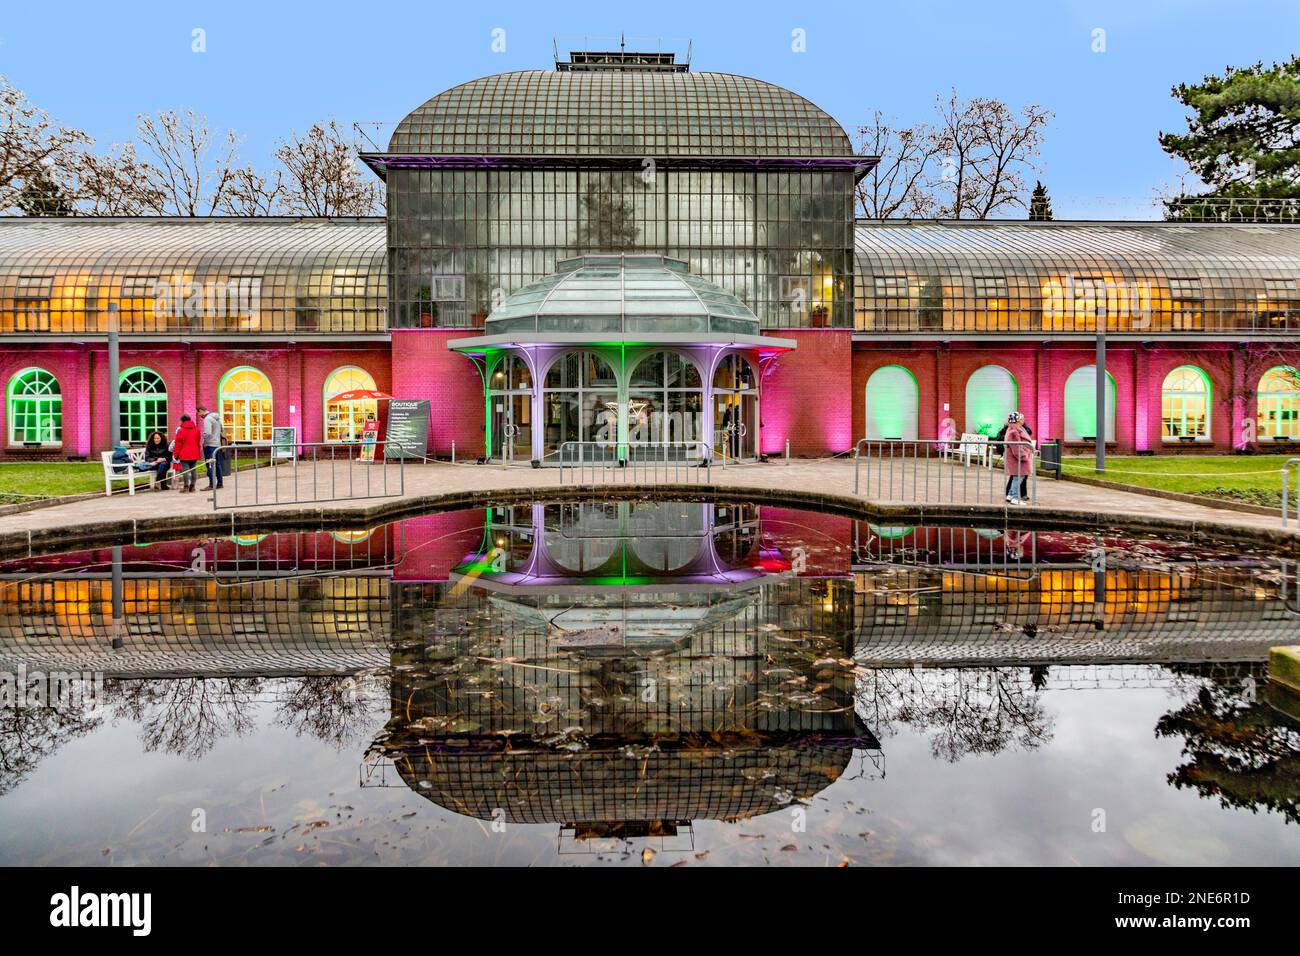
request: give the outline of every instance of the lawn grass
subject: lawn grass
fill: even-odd
[[[69,495],[103,490],[103,468],[99,461],[89,462],[46,462],[0,463],[0,504],[26,501],[35,498]]]
[[[1109,481],[1156,489],[1238,501],[1272,507],[1281,507],[1281,468],[1288,455],[1251,455],[1229,456],[1170,455],[1146,457],[1124,456],[1107,456],[1105,473],[1097,474],[1092,458],[1066,458],[1063,463],[1066,474],[1100,478]]]

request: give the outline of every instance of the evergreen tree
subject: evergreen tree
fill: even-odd
[[[1160,133],[1159,142],[1167,153],[1186,162],[1194,174],[1210,188],[1201,195],[1180,197],[1168,202],[1170,217],[1202,217],[1223,202],[1198,206],[1197,200],[1244,200],[1231,218],[1250,218],[1253,199],[1300,200],[1300,57],[1293,56],[1289,61],[1267,67],[1260,63],[1244,68],[1229,67],[1222,76],[1207,76],[1199,83],[1178,85],[1171,90],[1174,97],[1192,110],[1186,133]]]
[[[1032,193],[1028,218],[1032,221],[1052,221],[1053,215],[1051,201],[1046,188],[1040,181],[1036,181],[1035,187]]]
[[[74,208],[65,190],[42,169],[34,169],[25,179],[17,197],[17,204],[23,215],[31,217],[51,217],[70,216],[74,214]]]

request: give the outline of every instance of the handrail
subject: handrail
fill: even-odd
[[[670,474],[673,484],[687,481],[698,483],[702,477],[705,482],[711,481],[712,454],[708,443],[698,440],[670,442],[564,441],[558,451],[561,484],[571,481],[581,484],[589,475],[593,481],[616,481],[630,483],[668,481]]]
[[[1296,523],[1300,528],[1300,457],[1288,459],[1281,468],[1282,483],[1281,506],[1282,528],[1288,528],[1289,518],[1288,514],[1290,494],[1289,487],[1289,472],[1294,468],[1296,472],[1296,491],[1297,495],[1296,512]]]
[[[213,490],[213,510],[276,504],[303,504],[400,496],[405,492],[404,472],[407,449],[401,442],[384,440],[372,442],[295,442],[290,445],[225,445],[217,451],[217,460],[222,462],[223,487]],[[402,452],[393,458],[386,454],[389,446]]]
[[[1037,501],[1038,449],[1033,441],[988,441],[885,439],[863,439],[854,444],[854,495],[866,493],[877,500],[925,503],[1009,503],[1031,504]],[[1001,483],[1005,471],[994,467],[994,458],[1004,456],[1005,448],[1026,447],[1031,451],[1032,463],[1024,482],[1024,494],[1008,494],[1008,488]],[[867,464],[867,487],[864,493],[861,472],[864,459]]]

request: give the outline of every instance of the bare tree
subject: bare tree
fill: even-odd
[[[936,98],[940,136],[944,142],[941,178],[933,187],[946,195],[939,214],[945,218],[986,219],[1009,205],[1028,209],[1024,171],[1034,170],[1047,125],[1053,117],[1052,112],[1033,104],[1025,106],[1018,117],[1003,101],[988,98],[960,99],[954,88],[946,101]]]
[[[60,172],[66,155],[76,147],[91,142],[84,132],[56,123],[47,113],[30,102],[22,91],[11,86],[5,77],[0,76],[0,213],[14,209],[25,181],[36,176],[44,176],[56,184],[61,180]]]
[[[322,123],[316,123],[301,137],[294,133],[277,148],[275,155],[285,170],[283,201],[285,209],[295,215],[320,216],[368,215],[379,211],[381,198],[378,185],[366,176],[359,167],[356,148],[345,138],[334,118]]]
[[[922,218],[934,216],[939,200],[927,189],[928,180],[933,174],[933,163],[944,150],[945,142],[934,125],[922,123],[906,128],[896,127],[877,110],[871,124],[858,128],[857,153],[881,158],[879,162],[856,186],[857,210],[862,217],[875,219],[898,218]]]
[[[183,113],[171,110],[152,115],[138,115],[137,131],[139,139],[153,160],[149,165],[150,187],[165,197],[166,212],[184,216],[211,215],[219,211],[235,178],[239,138],[232,130],[217,139],[210,131],[205,117],[188,110]]]
[[[279,214],[286,193],[283,173],[277,170],[270,179],[258,173],[251,165],[234,170],[232,183],[222,201],[221,211],[235,216],[263,216]]]
[[[99,155],[87,149],[77,151],[68,158],[64,172],[78,210],[82,214],[98,216],[137,216],[163,214],[167,207],[167,196],[156,186],[160,172],[139,158],[134,143],[113,145],[107,154]]]

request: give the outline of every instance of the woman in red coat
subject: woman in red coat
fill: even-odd
[[[1004,438],[1005,443],[1003,454],[1005,469],[1008,476],[1006,488],[1006,502],[1014,504],[1025,504],[1028,498],[1028,478],[1034,469],[1034,455],[1033,440],[1024,423],[1024,417],[1018,410],[1009,416]]]
[[[180,424],[175,436],[173,447],[173,458],[180,463],[182,471],[182,493],[195,491],[197,463],[202,459],[202,433],[189,415],[181,415]]]

